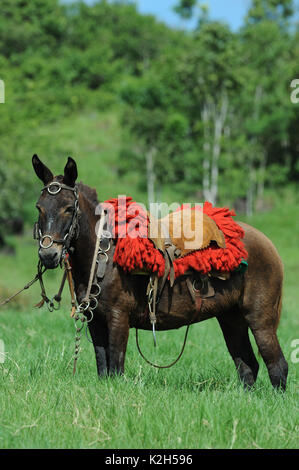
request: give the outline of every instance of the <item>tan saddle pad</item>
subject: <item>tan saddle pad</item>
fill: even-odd
[[[149,237],[158,249],[164,250],[165,240],[169,238],[180,252],[180,256],[185,256],[194,251],[206,248],[213,242],[217,243],[218,247],[222,248],[226,248],[224,235],[218,228],[215,222],[208,216],[201,211],[187,208],[179,211],[174,212],[161,219],[157,220],[150,215],[150,224]]]

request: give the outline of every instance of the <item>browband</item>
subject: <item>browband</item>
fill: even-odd
[[[42,188],[41,192],[47,189],[48,193],[52,195],[54,195],[58,194],[61,190],[62,189],[64,189],[72,191],[75,193],[77,193],[77,188],[75,187],[71,187],[62,183],[53,181],[53,182],[50,183]],[[55,187],[59,189],[53,189],[51,188],[56,188]]]

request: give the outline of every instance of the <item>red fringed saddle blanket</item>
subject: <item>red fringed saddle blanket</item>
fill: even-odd
[[[100,205],[107,211],[109,228],[112,232],[112,237],[117,240],[114,258],[114,262],[121,267],[124,271],[129,273],[138,270],[143,270],[155,273],[162,278],[165,268],[165,262],[163,254],[155,248],[154,244],[148,237],[149,218],[147,212],[131,198],[122,197],[117,199],[110,199]],[[203,207],[196,206],[193,210],[201,210],[214,221],[225,237],[225,248],[219,248],[216,244],[211,244],[207,247],[193,252],[187,255],[174,260],[175,277],[182,275],[190,268],[205,274],[211,271],[226,272],[231,272],[240,266],[242,262],[248,258],[248,254],[243,244],[244,230],[231,218],[236,215],[234,211],[227,208],[214,208],[211,203],[205,202]]]

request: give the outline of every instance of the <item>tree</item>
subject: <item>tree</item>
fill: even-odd
[[[239,109],[245,117],[245,131],[252,146],[253,152],[246,162],[248,171],[247,212],[249,216],[253,211],[255,199],[260,204],[263,198],[265,184],[271,173],[271,165],[275,166],[278,159],[283,166],[288,166],[288,127],[291,114],[291,107],[287,89],[289,85],[291,56],[290,51],[290,36],[286,23],[292,11],[292,1],[254,0],[248,14],[246,22],[241,32],[241,38],[243,46],[241,57],[243,73],[247,78],[243,83],[242,105]],[[287,176],[287,171],[282,173]]]
[[[193,15],[194,9],[198,2],[198,0],[180,0],[178,3],[173,9],[181,18],[186,19],[190,19]]]
[[[252,0],[252,3],[247,15],[247,23],[255,23],[266,20],[278,22],[281,24],[292,16],[294,12],[294,4],[293,0]]]
[[[161,50],[177,39],[177,35],[165,25],[159,22],[152,16],[139,14],[135,5],[124,2],[114,2],[100,1],[92,5],[81,2],[67,3],[56,0],[5,0],[1,3],[0,34],[0,77],[6,85],[6,103],[0,105],[0,179],[5,188],[0,194],[0,208],[6,217],[17,215],[26,216],[24,206],[32,196],[32,186],[31,175],[23,171],[25,155],[21,144],[27,142],[29,134],[42,125],[61,120],[72,113],[86,109],[105,109],[113,104],[119,107],[119,90],[127,79],[133,77],[142,78],[143,74],[159,56]]]
[[[192,137],[197,148],[197,164],[202,164],[202,185],[204,198],[215,204],[217,200],[221,153],[226,132],[230,125],[229,120],[231,113],[231,98],[238,88],[237,49],[238,45],[235,36],[226,26],[216,22],[210,22],[203,25],[195,35],[192,50],[186,54],[184,70],[182,72],[182,79],[187,85],[190,98],[189,119],[193,130]]]

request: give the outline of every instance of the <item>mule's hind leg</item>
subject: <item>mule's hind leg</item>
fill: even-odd
[[[273,387],[283,389],[285,391],[288,371],[288,366],[281,349],[277,336],[275,326],[267,323],[265,320],[265,315],[261,316],[250,314],[247,317],[248,322],[256,341],[259,350],[268,370],[268,373]]]
[[[248,325],[240,311],[237,309],[222,314],[217,317],[225,339],[226,344],[237,369],[239,376],[245,387],[251,387],[254,383],[257,377],[259,366],[253,351],[248,334]]]

